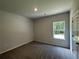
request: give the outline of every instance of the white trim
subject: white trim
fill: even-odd
[[[14,49],[26,44],[33,41],[32,39],[31,41],[25,42],[14,47],[8,49],[4,51],[0,52],[0,54],[2,54],[6,52]]]

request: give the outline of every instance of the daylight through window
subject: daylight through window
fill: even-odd
[[[57,22],[53,22],[53,37],[56,39],[64,39],[65,41],[65,21],[55,21]]]

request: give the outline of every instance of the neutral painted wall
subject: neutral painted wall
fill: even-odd
[[[17,47],[27,43],[33,40],[33,23],[30,19],[26,18],[25,17],[10,13],[2,11],[0,11],[0,53],[2,53],[6,51],[10,50]]]
[[[76,15],[78,12],[79,14],[79,0],[73,0],[73,3],[71,9],[71,15],[72,17]]]
[[[74,33],[72,31],[73,29],[71,28],[73,28],[72,23],[72,19],[73,21],[78,19],[79,21],[79,0],[73,0],[73,2],[70,15],[71,15],[70,20],[70,27],[71,25],[70,30],[70,43],[71,51],[74,50],[72,51],[76,50],[76,42],[74,42],[72,36]],[[78,20],[77,22],[75,22],[75,24],[73,24],[76,28],[76,26],[74,25],[77,24]]]
[[[69,44],[70,40],[70,39],[69,35],[70,37],[69,29],[70,31],[69,26],[69,20],[70,22],[69,18],[69,16],[70,18],[69,13],[63,13],[61,14],[55,15],[43,18],[36,19],[34,23],[34,28],[35,32],[34,30],[35,34],[35,41],[37,41],[50,44],[61,46],[66,47],[70,47],[70,42]],[[53,32],[52,26],[53,28],[52,23],[54,21],[59,21],[60,20],[64,20],[65,22],[65,37],[66,35],[65,40],[58,40],[53,38],[52,30]]]
[[[78,21],[74,23],[76,24],[73,24],[73,27],[72,25],[72,21],[76,20],[74,21],[76,21],[78,19],[79,21],[79,0],[73,0],[73,3],[71,8],[70,17],[70,48],[71,52],[73,52],[75,56],[75,59],[77,59],[77,57],[76,53],[77,55],[76,50],[76,43],[73,39],[72,35],[74,34],[73,32],[73,28],[74,26],[77,27],[75,25],[76,25]],[[75,27],[74,29],[76,29]]]

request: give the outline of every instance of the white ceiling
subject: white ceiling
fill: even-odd
[[[71,6],[73,0],[0,0],[0,9],[6,11],[19,14],[23,16],[29,17],[30,18],[34,18],[39,17],[46,16],[59,13],[64,12],[70,10]],[[36,12],[33,11],[33,8],[36,7],[38,8],[38,11]]]

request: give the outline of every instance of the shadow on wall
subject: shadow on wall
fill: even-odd
[[[25,17],[10,13],[4,11],[0,11],[0,19],[1,23],[0,27],[1,31],[0,30],[1,34],[0,32],[1,35],[0,40],[0,53],[2,53],[11,49],[15,48],[19,46],[27,43],[33,40],[33,24],[31,20],[26,18]]]

